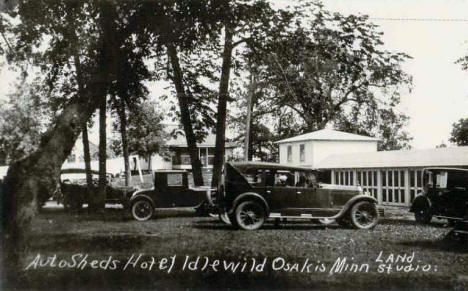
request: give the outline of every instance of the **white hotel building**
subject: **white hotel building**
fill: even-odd
[[[325,171],[330,173],[329,177],[331,184],[348,185],[360,185],[380,202],[378,204],[390,205],[409,206],[417,193],[422,190],[422,169],[426,167],[468,167],[468,147],[454,147],[419,150],[377,151],[377,145],[378,139],[370,137],[332,130],[325,129],[278,141],[280,157],[280,163],[310,167]]]

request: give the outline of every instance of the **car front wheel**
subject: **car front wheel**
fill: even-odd
[[[266,213],[265,209],[262,205],[257,202],[253,201],[244,201],[237,206],[235,210],[235,219],[239,227],[244,230],[255,230],[260,228],[263,224],[266,218]]]
[[[132,204],[131,211],[132,215],[136,220],[140,221],[144,221],[148,220],[152,217],[154,213],[154,209],[152,203],[146,199],[140,199],[142,200],[138,200]]]
[[[379,216],[377,208],[375,204],[366,201],[362,201],[353,205],[350,212],[350,221],[352,226],[357,229],[371,229],[377,225]]]
[[[425,205],[418,207],[414,212],[416,222],[426,224],[430,223],[431,219],[432,219],[432,215],[429,207]]]

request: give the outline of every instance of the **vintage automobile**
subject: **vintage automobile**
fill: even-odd
[[[90,196],[87,185],[85,170],[80,168],[70,168],[61,170],[60,183],[60,191],[54,194],[54,197],[57,202],[63,204],[65,209],[76,210],[81,209],[84,204],[88,204]],[[105,202],[111,204],[123,204],[136,189],[132,187],[118,186],[112,185],[113,176],[109,173],[106,176],[107,183],[106,192],[106,197]],[[91,173],[93,181],[93,186],[92,184],[93,191],[97,191],[97,186],[99,174],[98,171],[93,170]]]
[[[291,166],[272,163],[246,162],[242,163],[225,163],[222,179],[217,194],[220,213],[226,215],[233,226],[246,230],[254,230],[260,228],[268,218],[287,219],[298,219],[334,221],[343,226],[351,226],[358,229],[371,229],[378,223],[379,215],[376,199],[369,195],[365,195],[360,187],[352,186],[343,186],[320,183],[317,179],[317,172],[309,168]]]
[[[415,197],[411,206],[410,211],[414,213],[415,220],[420,223],[429,223],[433,217],[447,219],[450,224],[454,225],[461,220],[467,215],[468,207],[468,169],[448,168],[435,168],[427,168],[423,170],[423,183],[424,187],[422,192]]]
[[[128,202],[128,206],[133,217],[139,221],[146,221],[153,217],[155,208],[189,207],[193,207],[200,213],[207,214],[213,207],[212,195],[215,191],[210,187],[188,187],[188,175],[187,171],[181,170],[161,170],[154,172],[154,187],[150,189],[140,190],[133,193]]]

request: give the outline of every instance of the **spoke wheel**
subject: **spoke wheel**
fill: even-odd
[[[255,230],[261,227],[265,220],[266,213],[264,207],[258,203],[254,201],[243,201],[235,210],[235,215],[236,221],[240,228],[246,230]]]
[[[359,229],[369,229],[374,228],[378,221],[379,215],[376,205],[372,203],[366,201],[362,201],[353,205],[350,214],[350,220],[353,227]]]
[[[148,220],[152,217],[154,213],[154,209],[150,201],[146,200],[147,199],[143,199],[137,201],[133,203],[131,210],[133,216],[136,220],[140,221],[144,221]]]
[[[431,219],[432,219],[432,215],[428,206],[424,205],[423,205],[419,207],[414,211],[414,213],[416,222],[426,224],[430,223]]]

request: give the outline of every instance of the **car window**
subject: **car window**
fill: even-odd
[[[447,187],[451,189],[456,188],[466,188],[468,185],[468,172],[458,171],[453,171],[455,172],[450,172],[448,175]]]
[[[296,171],[295,175],[296,179],[296,183],[295,186],[304,188],[305,187],[313,187],[317,182],[317,178],[314,172],[306,171]]]
[[[274,186],[279,187],[290,187],[294,186],[295,182],[294,172],[286,170],[277,170],[274,175]]]
[[[446,189],[447,187],[447,171],[442,171],[436,174],[436,188],[442,189]]]
[[[263,181],[263,170],[261,169],[248,169],[244,171],[243,176],[245,177],[249,184],[255,187],[256,186],[261,186]]]
[[[167,182],[168,186],[183,186],[183,177],[182,173],[168,173],[167,176]]]
[[[273,176],[274,178],[271,182],[267,181],[266,186],[285,187],[302,187],[300,188],[308,187],[312,187],[317,182],[317,178],[314,172],[295,170],[297,171],[289,170],[276,170]],[[266,175],[268,180],[268,173]]]

